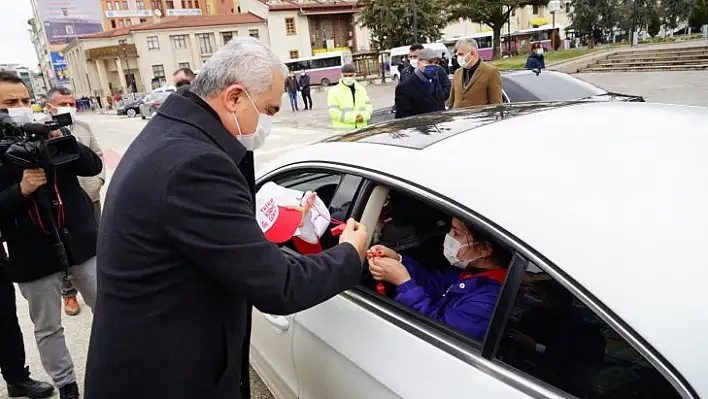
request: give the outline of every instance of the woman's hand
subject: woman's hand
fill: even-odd
[[[397,285],[403,284],[411,279],[410,275],[404,265],[400,263],[397,259],[393,259],[388,257],[370,257],[368,261],[369,265],[369,270],[376,281],[385,281]]]
[[[399,254],[395,251],[389,248],[382,245],[374,245],[368,250],[368,254],[372,257],[383,257],[392,259],[397,261],[401,260]]]

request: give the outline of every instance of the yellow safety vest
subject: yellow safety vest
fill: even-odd
[[[353,96],[351,88],[343,83],[341,78],[339,83],[331,88],[328,93],[328,112],[332,122],[332,127],[336,129],[349,130],[364,127],[371,118],[373,111],[372,106],[365,88],[357,82],[354,83],[354,94]],[[362,115],[363,122],[356,122],[356,115]]]

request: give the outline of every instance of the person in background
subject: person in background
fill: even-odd
[[[310,77],[304,69],[300,74],[300,78],[298,82],[299,87],[303,100],[305,106],[304,109],[307,110],[312,110],[313,106],[312,99],[310,92],[311,87],[310,86]]]
[[[293,112],[298,111],[298,104],[297,93],[299,89],[298,83],[293,71],[290,71],[288,76],[285,82],[285,90],[288,94],[290,102],[291,109]]]
[[[411,257],[399,255],[396,251],[381,245],[375,245],[369,250],[371,254],[382,253],[382,257],[369,257],[369,269],[375,280],[388,282],[397,286],[396,301],[468,335],[481,342],[489,325],[494,307],[512,257],[511,253],[491,239],[479,232],[474,232],[459,219],[453,217],[450,231],[445,238],[443,246],[443,254],[451,265],[442,269],[429,269],[420,265]]]
[[[536,43],[532,46],[532,50],[528,57],[525,65],[525,69],[545,69],[544,50],[541,43]]]
[[[402,56],[401,59],[400,63],[398,64],[397,69],[400,75],[404,69],[409,65],[405,56]]]
[[[356,68],[351,64],[346,64],[341,68],[342,76],[337,85],[330,88],[328,94],[328,112],[334,129],[347,130],[359,128],[366,126],[372,115],[373,111],[372,106],[365,88],[356,81]]]
[[[437,58],[437,53],[431,49],[422,49],[418,55],[418,67],[414,72],[414,78],[408,79],[395,87],[395,118],[401,118],[444,110],[447,98],[444,94],[439,79],[439,70],[442,68],[434,63]]]
[[[420,69],[418,64],[420,51],[425,47],[421,44],[412,44],[410,47],[408,56],[410,63],[401,73],[399,84],[403,83],[406,80],[414,75],[416,69]],[[446,98],[450,95],[451,83],[447,73],[442,67],[438,67],[437,75],[438,74],[437,79],[441,87],[443,94]]]
[[[195,73],[189,68],[180,68],[174,72],[172,76],[174,86],[178,89],[189,90],[196,77]]]
[[[9,261],[0,237],[0,370],[7,385],[7,392],[10,397],[46,398],[52,396],[55,387],[47,383],[34,380],[30,378],[29,368],[25,366],[25,348],[21,330],[16,313],[16,294],[9,272]],[[32,122],[34,118],[30,104],[29,92],[21,78],[14,72],[0,70],[0,108],[7,109],[9,115],[15,123],[22,124]],[[0,227],[6,222],[0,221]]]
[[[76,119],[76,115],[75,100],[70,90],[64,87],[53,87],[47,93],[47,102],[45,108],[50,115],[65,114],[71,114],[74,124],[68,128],[64,128],[63,133],[73,135],[78,141],[91,149],[95,154],[103,159],[102,151],[95,136],[87,123]],[[93,213],[97,223],[99,222],[101,213],[100,192],[102,187],[105,182],[105,165],[98,175],[90,177],[78,177],[80,186],[86,193],[92,202],[93,208]],[[64,307],[66,315],[73,316],[79,314],[81,309],[77,297],[77,292],[72,283],[67,276],[64,276],[61,291],[64,302]]]
[[[79,158],[55,167],[23,169],[5,162],[0,168],[0,229],[6,241],[10,256],[7,271],[11,280],[16,282],[22,295],[26,300],[42,365],[60,392],[60,399],[79,399],[79,391],[73,362],[67,346],[61,321],[61,287],[63,278],[67,273],[88,306],[92,309],[96,298],[96,241],[97,227],[92,207],[78,181],[77,176],[96,176],[103,170],[102,159],[78,140],[75,147]],[[61,262],[53,241],[48,237],[46,227],[49,222],[38,210],[36,191],[46,185],[46,194],[51,204],[60,237],[65,244],[69,267]],[[5,79],[0,74],[0,91],[12,97],[28,98],[19,108],[27,107],[29,95],[24,83]],[[34,119],[30,109],[26,108],[27,115],[20,116],[19,122],[25,123]],[[63,132],[53,131],[49,137],[59,137]],[[0,98],[0,102],[6,106],[6,102]]]
[[[479,55],[477,41],[471,38],[459,40],[456,45],[457,62],[461,66],[454,75],[448,104],[450,108],[463,108],[467,107],[502,103],[502,85],[500,71],[490,64],[483,61]]]
[[[440,65],[444,70],[447,75],[449,75],[449,60],[446,56],[444,52],[441,54],[440,61]]]

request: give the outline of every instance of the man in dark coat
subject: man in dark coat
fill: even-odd
[[[419,54],[425,47],[421,44],[412,44],[409,50],[409,64],[401,71],[400,76],[399,84],[414,76],[415,70],[419,68],[418,61],[419,63]],[[451,83],[448,75],[446,71],[441,68],[438,71],[438,77],[437,79],[446,98],[448,98],[451,90]]]
[[[279,111],[286,67],[263,42],[246,36],[232,39],[205,64],[190,91],[171,94],[125,153],[112,178],[108,191],[99,233],[98,254],[99,297],[90,340],[86,378],[86,399],[144,399],[249,398],[248,361],[251,304],[267,314],[291,314],[315,305],[359,283],[367,237],[364,226],[350,220],[340,239],[340,244],[315,256],[290,257],[266,240],[256,220],[254,208],[254,176],[253,151],[261,145],[270,131],[270,117]]]
[[[304,110],[312,110],[312,99],[310,89],[311,89],[310,84],[310,77],[304,69],[300,75],[298,83],[305,106]]]
[[[444,110],[446,98],[439,80],[441,67],[433,62],[436,60],[437,55],[433,49],[424,49],[419,52],[418,59],[418,66],[413,73],[413,77],[402,82],[396,86],[395,93],[395,118],[401,118]]]

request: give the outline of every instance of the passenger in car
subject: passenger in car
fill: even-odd
[[[474,233],[459,219],[453,217],[451,230],[444,239],[443,252],[452,267],[447,266],[443,269],[429,270],[421,266],[412,258],[400,255],[391,249],[380,245],[373,246],[370,250],[369,269],[375,280],[389,282],[397,286],[396,301],[450,326],[480,341],[484,338],[499,292],[504,281],[511,258],[511,254],[498,244],[481,233]]]

